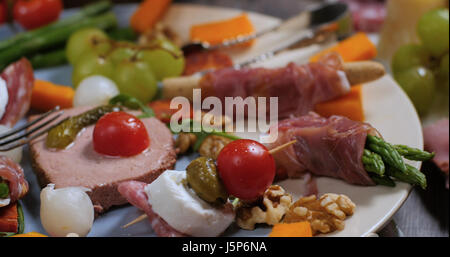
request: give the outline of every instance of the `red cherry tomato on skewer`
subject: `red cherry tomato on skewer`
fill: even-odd
[[[17,0],[14,5],[13,10],[13,17],[20,25],[28,30],[34,29],[48,24],[58,19],[61,12],[63,8],[63,4],[61,0]]]
[[[6,22],[7,22],[8,18],[8,9],[6,3],[6,1],[2,0],[0,0],[0,25]]]
[[[265,146],[258,142],[252,140],[242,139],[231,142],[222,149],[217,160],[217,165],[219,174],[228,193],[243,200],[254,200],[263,195],[265,191],[272,183],[275,176],[275,162],[273,157]]]
[[[125,112],[113,112],[105,115],[98,121],[94,129],[93,136],[93,143],[95,151],[101,154],[112,156],[116,156],[127,157],[136,155],[148,148],[150,141],[146,128],[143,122],[134,116]]]

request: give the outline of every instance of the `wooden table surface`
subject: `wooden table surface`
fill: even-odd
[[[445,237],[449,237],[449,192],[445,187],[445,182],[443,177],[439,171],[431,164],[423,164],[422,171],[426,174],[428,181],[428,189],[425,190],[415,187],[412,191],[406,202],[394,216],[393,221],[389,223],[386,227],[379,232],[379,236],[418,236]],[[174,0],[174,2],[181,3],[191,3],[209,5],[213,5],[236,8],[244,10],[253,11],[270,15],[284,19],[297,13],[306,7],[312,4],[317,4],[321,2],[320,0],[221,0]],[[78,5],[84,2],[91,2],[87,0],[75,1],[66,1],[66,7]],[[137,1],[117,0],[115,2],[135,2]]]

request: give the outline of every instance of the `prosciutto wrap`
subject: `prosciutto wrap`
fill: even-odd
[[[30,63],[27,59],[23,58],[18,61],[7,66],[0,75],[0,76],[6,83],[8,94],[8,102],[6,106],[4,114],[0,118],[0,124],[5,125],[12,128],[20,119],[24,117],[30,108],[32,89],[34,81],[33,69]]]
[[[278,97],[278,114],[279,118],[286,118],[292,115],[304,115],[313,110],[314,106],[318,103],[324,102],[336,98],[350,92],[350,84],[343,69],[343,63],[340,57],[334,52],[323,57],[319,62],[302,65],[291,63],[285,67],[276,69],[256,68],[247,68],[239,69],[227,68],[221,69],[208,73],[201,79],[200,84],[202,91],[202,97],[214,96],[220,98],[223,104],[225,103],[225,97],[241,97],[244,99],[248,97]],[[267,115],[270,111],[269,104],[267,99]]]
[[[133,181],[128,181],[119,183],[118,189],[119,193],[131,204],[141,210],[145,212],[149,219],[152,227],[156,234],[160,237],[181,237],[186,236],[173,228],[157,214],[152,210],[152,206],[149,204],[147,195],[144,189],[147,184],[143,182]]]
[[[19,165],[9,158],[5,156],[0,156],[0,177],[3,181],[7,181],[9,188],[9,194],[10,204],[15,202],[23,197],[28,192],[29,188],[28,183],[25,178],[23,169]]]
[[[353,121],[347,118],[339,116],[333,116],[329,118],[324,118],[312,112],[307,115],[283,120],[278,123],[278,130],[279,136],[275,143],[268,145],[268,148],[271,149],[288,142],[292,140],[298,140],[295,144],[273,155],[277,164],[277,178],[291,178],[300,177],[307,172],[317,176],[324,176],[338,178],[352,184],[371,186],[375,184],[365,170],[362,161],[362,157],[366,142],[366,138],[368,134],[379,136],[378,132],[369,124]]]

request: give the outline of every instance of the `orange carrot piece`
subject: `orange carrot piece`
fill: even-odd
[[[74,89],[68,86],[56,85],[50,82],[41,80],[35,80],[34,85],[32,91],[31,108],[41,111],[47,111],[52,109],[57,106],[59,106],[62,108],[68,108],[72,107],[73,98],[75,93]]]
[[[130,22],[131,27],[138,33],[143,33],[151,29],[161,18],[168,8],[172,0],[144,0],[138,7],[131,17]]]
[[[336,99],[318,104],[315,107],[315,111],[322,116],[329,117],[333,115],[337,115],[344,116],[352,120],[359,121],[364,121],[365,117],[362,103],[362,85],[352,86],[350,93]]]
[[[322,51],[310,58],[310,62],[316,62],[323,56],[331,52],[335,52],[339,53],[345,62],[353,62],[357,61],[370,60],[376,57],[377,53],[376,46],[373,44],[365,33],[360,32],[340,42],[336,45],[330,48],[326,49]]]
[[[246,13],[230,19],[209,23],[200,24],[192,26],[190,30],[190,37],[191,41],[198,42],[206,42],[212,45],[221,43],[227,40],[234,39],[241,36],[246,36],[254,33],[254,28]],[[247,43],[241,44],[247,46],[252,44],[253,40]]]
[[[305,221],[304,222],[288,223],[281,223],[274,225],[269,237],[312,237],[312,230],[309,222]]]
[[[17,234],[10,237],[49,237],[45,235],[37,232],[29,232],[27,233],[21,234]]]

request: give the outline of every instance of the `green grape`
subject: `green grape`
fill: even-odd
[[[400,85],[409,97],[415,106],[419,114],[423,115],[427,112],[433,100],[435,89],[435,78],[433,73],[428,69],[422,66],[416,66],[395,74],[395,78]]]
[[[68,60],[71,64],[75,64],[80,57],[88,52],[99,54],[103,54],[110,50],[112,47],[108,37],[102,30],[94,28],[89,28],[85,29],[79,30],[72,34],[69,39],[66,46],[66,55]]]
[[[155,75],[157,80],[161,80],[168,77],[173,77],[178,76],[182,74],[184,70],[185,60],[182,51],[170,41],[165,39],[158,39],[149,44],[155,46],[155,49],[143,50],[138,54],[138,58],[148,63]]]
[[[115,65],[116,65],[125,60],[129,60],[131,58],[136,55],[137,51],[135,49],[128,47],[119,47],[115,49],[106,57]]]
[[[116,65],[115,73],[113,79],[116,83],[121,93],[132,96],[144,103],[150,102],[153,99],[157,92],[157,82],[153,74],[151,69],[147,63],[142,61],[131,61],[125,60]]]
[[[72,74],[72,80],[74,88],[77,88],[80,82],[85,78],[94,75],[102,75],[106,77],[111,78],[114,73],[114,65],[104,57],[91,53],[83,54],[77,61],[74,65],[74,68]]]
[[[417,25],[417,32],[425,47],[434,57],[439,57],[449,51],[449,9],[434,9],[424,14],[420,19]]]
[[[449,77],[449,53],[448,53],[441,59],[440,66],[440,71],[439,69],[440,76],[444,77],[448,79]]]
[[[430,57],[428,52],[423,46],[415,44],[408,44],[400,47],[396,52],[393,57],[392,62],[392,69],[394,73],[400,72],[412,67],[416,66],[421,65],[428,67],[430,61]]]

